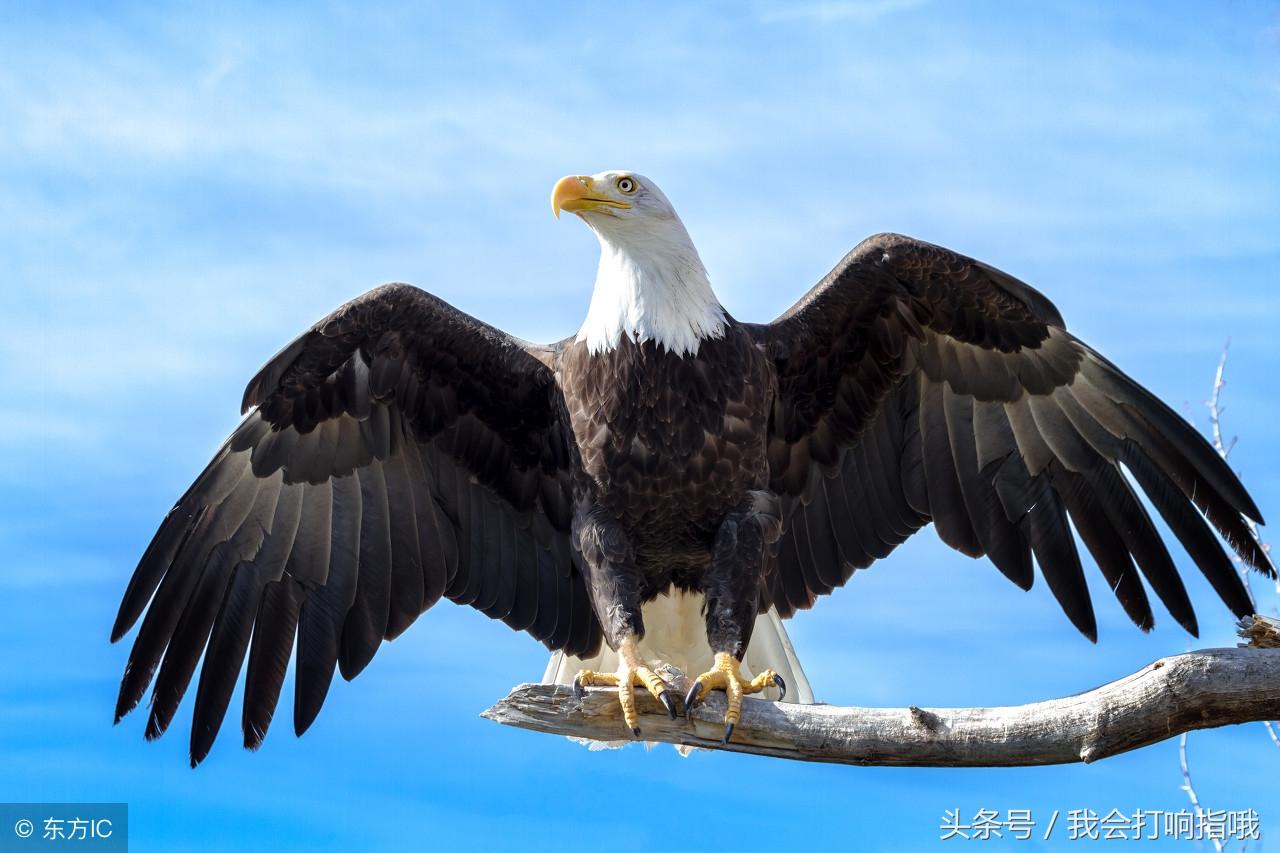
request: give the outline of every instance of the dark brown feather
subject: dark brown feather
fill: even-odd
[[[1233,473],[1204,440],[1170,409],[1065,330],[1061,316],[1045,297],[999,270],[936,246],[895,235],[876,235],[861,244],[773,325],[748,327],[775,364],[779,391],[770,414],[769,460],[773,489],[807,506],[792,510],[780,547],[775,589],[794,607],[830,590],[835,574],[808,561],[833,559],[828,549],[816,547],[811,519],[819,519],[840,556],[860,550],[877,559],[925,520],[933,519],[942,540],[969,555],[987,554],[1018,586],[1031,587],[1033,552],[1048,585],[1074,624],[1090,639],[1096,636],[1095,621],[1068,515],[1132,621],[1147,630],[1153,621],[1137,568],[1180,623],[1193,633],[1198,629],[1190,601],[1164,544],[1120,469],[1129,468],[1196,563],[1234,613],[1248,612],[1250,603],[1230,560],[1210,531],[1210,524],[1245,563],[1274,577],[1274,568],[1244,523],[1261,515]],[[808,484],[817,469],[845,485],[841,493],[828,480],[815,496]]]
[[[390,284],[345,305],[281,350],[250,382],[242,403],[248,416],[161,525],[125,593],[112,634],[118,640],[143,615],[117,701],[117,719],[136,705],[159,667],[147,734],[155,737],[167,727],[204,652],[191,744],[192,762],[203,760],[215,738],[248,649],[243,725],[246,745],[258,745],[273,716],[296,635],[299,649],[293,725],[299,733],[313,723],[337,667],[350,679],[368,664],[383,641],[398,634],[445,593],[460,590],[471,603],[483,589],[486,609],[555,647],[598,647],[600,633],[581,578],[570,567],[568,534],[573,464],[562,400],[549,367],[525,346],[415,288]]]

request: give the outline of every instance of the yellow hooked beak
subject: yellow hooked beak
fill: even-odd
[[[630,203],[606,197],[602,189],[596,188],[594,180],[588,176],[566,176],[558,181],[552,191],[551,202],[554,214],[558,218],[561,210],[566,210],[574,213],[607,207],[630,208]]]

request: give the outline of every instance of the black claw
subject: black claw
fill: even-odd
[[[722,744],[727,744],[729,741],[735,727],[734,723],[730,722],[726,724],[724,735],[722,740]]]
[[[780,690],[780,696],[778,701],[784,701],[787,691],[787,687],[785,681],[780,676],[775,673],[773,676],[774,685]]]
[[[572,692],[575,698],[580,699],[584,696],[584,689],[580,677],[575,677],[572,687]]]
[[[689,718],[692,708],[698,700],[703,690],[703,683],[695,681],[693,685],[689,690],[684,699],[685,711],[686,720]]]
[[[641,730],[639,726],[637,726],[632,728],[632,733],[634,737],[639,738],[641,734]]]
[[[670,719],[675,720],[677,715],[675,705],[669,690],[665,689],[661,691],[658,697],[668,712]]]

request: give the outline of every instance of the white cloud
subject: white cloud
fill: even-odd
[[[886,17],[917,9],[927,5],[930,0],[825,0],[825,2],[768,3],[758,4],[759,18],[765,23],[800,20],[827,23],[839,21],[850,21],[864,24],[874,22]]]

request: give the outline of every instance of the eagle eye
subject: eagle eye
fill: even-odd
[[[621,192],[628,195],[635,193],[638,188],[637,182],[632,177],[620,177],[616,183],[617,189]]]

